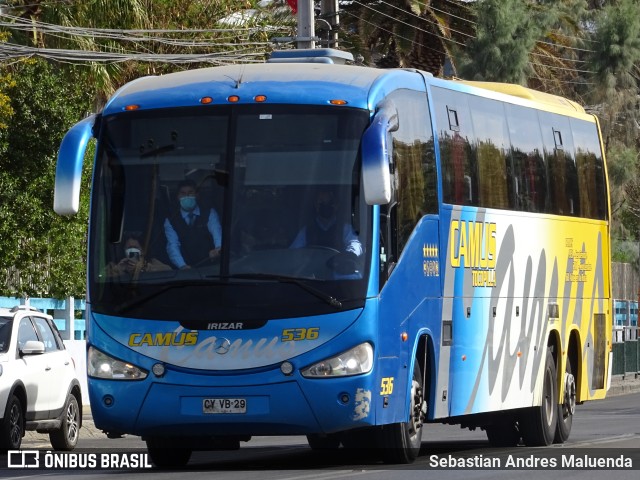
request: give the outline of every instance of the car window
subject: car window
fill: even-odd
[[[29,318],[22,318],[20,321],[18,333],[18,348],[23,348],[27,341],[34,340],[39,340],[32,323]]]
[[[45,352],[49,352],[56,351],[60,349],[53,332],[49,324],[45,318],[39,317],[33,317],[33,320],[40,334],[41,339],[45,346]]]
[[[66,348],[63,340],[59,330],[58,329],[56,325],[53,321],[48,320],[47,322],[51,329],[55,337],[56,342],[59,350],[63,350]]]
[[[12,325],[13,323],[11,318],[4,317],[0,317],[0,353],[4,353],[8,351],[9,346],[11,337]]]

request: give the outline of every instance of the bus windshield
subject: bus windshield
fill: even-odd
[[[259,105],[251,106],[178,108],[121,113],[101,119],[93,193],[90,236],[89,295],[95,313],[159,320],[178,320],[191,328],[201,328],[212,321],[261,323],[269,319],[312,315],[364,306],[371,248],[371,207],[365,204],[362,191],[359,152],[361,136],[369,121],[368,112],[356,109],[328,107]]]

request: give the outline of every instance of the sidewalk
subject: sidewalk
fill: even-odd
[[[608,397],[623,395],[640,392],[640,376],[632,373],[624,375],[613,375],[611,387],[607,394]],[[90,405],[83,405],[83,422],[80,434],[81,438],[106,438],[106,435],[100,430],[95,427],[91,414]],[[40,434],[36,432],[26,432],[24,440],[29,442],[44,443],[44,448],[47,448],[48,442],[48,435]]]
[[[611,387],[607,393],[607,397],[614,396],[623,395],[640,392],[640,375],[636,373],[628,373],[624,375],[613,375],[612,378]]]

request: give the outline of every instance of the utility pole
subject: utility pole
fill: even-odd
[[[298,25],[297,38],[297,49],[315,49],[315,20],[314,15],[313,0],[298,0],[297,5],[297,21]]]
[[[321,18],[329,24],[328,43],[328,48],[338,48],[338,29],[339,23],[338,4],[338,0],[322,0],[321,5]]]

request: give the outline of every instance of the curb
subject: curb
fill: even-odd
[[[617,396],[630,394],[640,392],[640,376],[636,373],[629,373],[624,375],[614,375],[612,378],[611,387],[607,393],[607,397]]]

